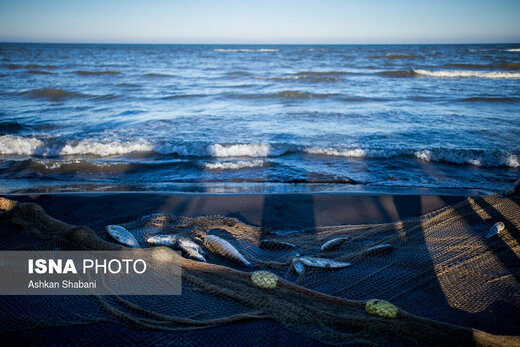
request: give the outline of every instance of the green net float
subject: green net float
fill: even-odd
[[[252,282],[258,287],[268,289],[272,289],[276,288],[278,280],[278,276],[270,272],[266,271],[256,271],[252,273],[251,278]]]
[[[387,301],[376,299],[372,299],[366,302],[365,308],[366,312],[372,315],[377,315],[382,317],[391,318],[396,318],[398,310],[396,306],[391,303]]]

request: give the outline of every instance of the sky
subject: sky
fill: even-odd
[[[189,43],[260,44],[264,43],[283,44],[334,44],[437,43],[520,43],[520,1],[516,0],[367,0],[363,1],[339,0],[213,0],[151,0],[145,1],[119,0],[0,0],[0,41],[7,42],[117,43]]]

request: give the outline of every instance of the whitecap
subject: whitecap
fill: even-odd
[[[108,156],[124,154],[135,152],[148,152],[153,150],[153,145],[147,141],[144,140],[135,142],[127,141],[107,141],[85,140],[78,141],[80,142],[66,144],[59,153],[61,155],[73,155],[90,154],[100,156]]]
[[[269,144],[237,144],[229,145],[213,144],[208,147],[208,152],[211,156],[218,157],[265,157],[269,156],[270,152],[270,148]]]
[[[250,161],[222,161],[211,163],[206,163],[205,168],[209,170],[238,170],[248,168],[263,167],[265,162],[262,160],[252,160]]]
[[[31,138],[18,136],[8,135],[0,136],[0,154],[9,155],[32,155],[40,153],[43,148],[44,143],[40,140],[35,138]]]
[[[464,77],[477,78],[500,79],[520,79],[520,73],[516,72],[492,72],[470,71],[463,71],[459,70],[451,71],[441,70],[435,71],[419,69],[413,69],[415,74],[429,77],[448,78],[457,78]]]

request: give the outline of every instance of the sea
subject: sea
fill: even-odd
[[[0,46],[0,193],[22,193],[116,191],[159,191],[193,193],[306,193],[310,192],[483,194],[499,192],[520,178],[520,44],[442,45],[152,45],[96,44],[28,44],[4,43]]]

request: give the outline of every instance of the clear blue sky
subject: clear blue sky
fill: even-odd
[[[163,0],[134,1],[130,0],[0,0],[0,41],[33,42],[182,43],[467,43],[490,42],[520,42],[520,0],[438,0],[434,1],[408,0],[288,0],[236,0]]]

